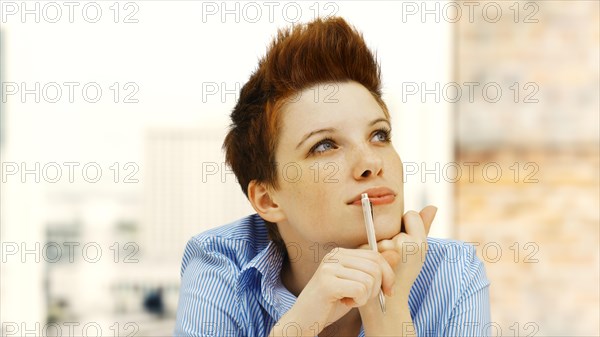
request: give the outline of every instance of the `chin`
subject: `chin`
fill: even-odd
[[[377,240],[379,241],[387,239],[391,239],[395,236],[400,233],[400,228],[401,224],[400,223],[396,224],[386,223],[384,219],[384,224],[380,225],[375,228],[376,236]]]

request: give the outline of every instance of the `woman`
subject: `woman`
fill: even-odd
[[[483,265],[472,247],[457,241],[426,238],[437,208],[429,206],[419,212],[404,212],[402,161],[390,142],[391,132],[390,116],[381,96],[380,68],[360,35],[341,18],[330,18],[280,31],[256,70],[242,89],[239,100],[231,115],[232,123],[223,145],[227,160],[256,213],[229,224],[198,234],[187,243],[182,264],[182,281],[175,334],[201,336],[323,336],[484,335],[489,325],[489,285]],[[360,201],[361,193],[368,193],[373,205],[378,252],[369,250]],[[384,292],[386,312],[382,312],[378,298],[380,290]]]

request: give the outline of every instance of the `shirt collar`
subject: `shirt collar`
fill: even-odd
[[[266,308],[277,322],[293,306],[297,299],[283,284],[280,277],[282,267],[285,256],[285,249],[280,247],[273,241],[269,240],[264,222],[260,217],[256,216],[257,222],[263,222],[256,224],[257,233],[254,242],[257,246],[258,254],[242,267],[238,281],[236,291],[239,299],[245,291],[258,289],[258,279],[260,279],[260,295],[264,303],[268,304]],[[362,325],[359,337],[364,337],[364,331]]]
[[[284,250],[276,245],[275,242],[269,240],[268,242],[251,261],[244,265],[241,270],[236,290],[238,296],[242,296],[245,291],[252,290],[258,290],[260,281],[260,295],[267,304],[271,306],[273,311],[269,310],[276,320],[277,320],[292,307],[297,298],[282,284],[280,276],[281,271],[285,254]]]

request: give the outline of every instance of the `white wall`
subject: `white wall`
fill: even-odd
[[[144,182],[150,160],[145,153],[148,130],[202,129],[215,139],[206,139],[208,161],[223,162],[218,153],[235,97],[230,93],[222,103],[218,96],[208,96],[205,103],[202,98],[203,83],[224,83],[228,89],[244,84],[278,27],[288,25],[280,10],[287,3],[278,3],[271,23],[266,5],[258,3],[264,14],[255,24],[247,21],[255,16],[250,6],[237,23],[233,15],[227,15],[225,24],[218,14],[202,17],[214,5],[193,1],[138,1],[126,8],[120,3],[119,23],[114,22],[113,1],[88,4],[88,18],[80,10],[89,3],[81,2],[74,10],[73,23],[69,22],[68,7],[59,3],[63,17],[56,23],[49,23],[55,16],[54,8],[38,2],[27,3],[31,10],[40,5],[40,23],[29,13],[21,23],[21,7],[15,15],[8,15],[15,9],[3,1],[3,83],[25,83],[28,89],[54,82],[61,86],[63,97],[56,103],[47,102],[55,96],[52,89],[36,103],[33,95],[27,95],[23,103],[19,94],[7,96],[4,105],[2,162],[27,163],[30,169],[37,161],[43,166],[48,163],[80,162],[73,184],[67,180],[67,167],[63,166],[63,176],[58,183],[35,182],[30,174],[23,183],[18,175],[8,176],[2,187],[2,242],[43,242],[45,227],[50,219],[96,219],[84,222],[88,232],[110,237],[115,218],[140,220],[141,231],[150,231],[138,207],[147,203]],[[326,7],[324,2],[298,2],[302,22],[311,20],[318,5],[322,15],[334,11],[363,32],[368,44],[375,49],[382,66],[385,96],[395,125],[394,144],[404,162],[425,163],[432,169],[435,162],[446,163],[452,160],[451,107],[446,103],[423,103],[413,97],[403,104],[401,95],[404,82],[449,82],[451,73],[451,26],[445,22],[422,24],[415,19],[402,23],[402,4],[398,2],[353,1],[335,3]],[[25,322],[44,322],[45,306],[42,279],[44,264],[34,262],[26,255],[27,264],[15,258],[2,266],[2,312],[4,321]],[[406,209],[421,209],[427,203],[436,205],[439,209],[431,236],[450,237],[452,213],[451,185],[428,177],[425,184],[416,176],[409,177],[405,189]],[[232,221],[252,211],[240,190],[232,201],[239,207],[216,213],[212,204],[185,204],[198,210],[197,214],[211,214],[209,223],[195,223],[178,232],[181,240],[208,227]],[[94,161],[103,169],[102,179],[93,185],[81,177],[81,166]],[[98,83],[103,92],[98,103],[86,103],[80,91],[84,83]],[[84,205],[59,211],[50,202],[57,195],[64,197],[69,192]],[[135,176],[140,183],[123,184],[123,164],[133,162],[140,170]],[[132,81],[139,90],[134,97],[139,103],[123,103],[124,95],[133,91],[122,86]],[[110,167],[117,161],[122,169],[119,183],[114,183]],[[63,82],[77,82],[73,104],[68,100],[68,88]],[[108,271],[92,265],[85,272],[100,278]],[[119,103],[114,102],[111,87],[117,81],[121,87]],[[84,21],[93,17],[96,4],[103,10],[97,24]],[[124,17],[135,9],[136,23],[124,23]],[[113,200],[134,199],[131,208]],[[169,257],[179,261],[183,247]],[[294,7],[289,7],[288,21],[294,17]],[[239,191],[234,178],[226,183]],[[142,265],[152,267],[154,260],[145,260]],[[177,265],[167,270],[179,270]]]

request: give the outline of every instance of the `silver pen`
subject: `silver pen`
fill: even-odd
[[[363,213],[369,245],[372,250],[378,252],[377,244],[374,227],[373,218],[373,212],[372,205],[368,197],[368,193],[361,193],[361,200]],[[381,309],[384,315],[386,311],[385,306],[385,299],[383,294],[380,289],[379,296],[379,300]]]

